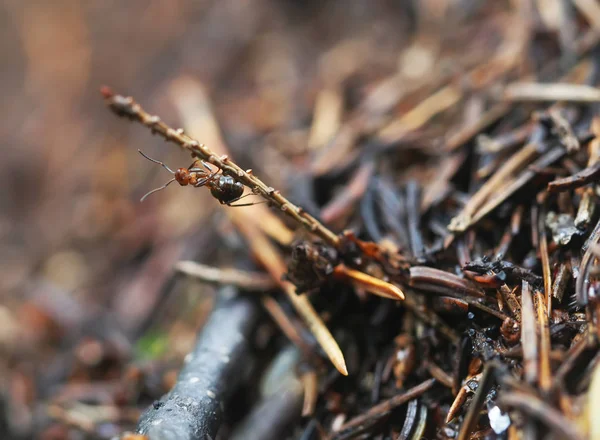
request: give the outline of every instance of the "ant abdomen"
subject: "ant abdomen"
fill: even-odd
[[[244,185],[234,179],[230,176],[220,175],[211,186],[211,194],[223,204],[228,204],[240,198],[244,191]]]

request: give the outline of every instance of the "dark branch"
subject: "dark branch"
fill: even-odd
[[[223,403],[239,383],[248,364],[247,359],[249,349],[247,340],[258,318],[259,310],[256,304],[247,297],[232,297],[236,290],[231,287],[225,287],[219,291],[219,302],[198,337],[195,348],[179,375],[177,383],[171,391],[147,410],[142,416],[138,424],[137,431],[148,436],[152,440],[202,440],[215,438],[223,417]]]

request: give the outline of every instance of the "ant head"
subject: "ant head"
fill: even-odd
[[[191,174],[188,169],[184,168],[179,168],[175,171],[174,176],[175,180],[182,186],[186,186],[191,183],[194,184],[193,180],[195,180],[195,176],[192,176],[192,172]]]

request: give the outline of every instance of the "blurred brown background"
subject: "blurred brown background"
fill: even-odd
[[[458,73],[463,67],[453,60],[469,46],[469,61],[486,59],[494,29],[479,22],[478,33],[465,24],[467,18],[505,7],[504,2],[448,1],[353,0],[305,1],[283,0],[226,0],[32,1],[4,0],[0,3],[0,85],[2,96],[0,124],[0,378],[12,430],[26,436],[46,426],[46,413],[38,407],[51,398],[97,392],[92,381],[113,379],[123,374],[125,361],[133,357],[131,344],[157,322],[154,308],[176,260],[201,254],[216,265],[231,258],[217,240],[236,240],[209,192],[173,186],[139,204],[141,195],[169,179],[167,172],[138,156],[137,148],[173,167],[189,166],[190,158],[137,126],[115,118],[105,107],[98,90],[104,83],[130,96],[174,126],[184,125],[184,119],[199,119],[211,108],[229,149],[240,165],[258,170],[265,181],[285,191],[290,170],[301,173],[310,158],[309,136],[316,98],[323,89],[341,91],[347,109],[359,104],[378,81],[393,76],[395,97],[444,73]],[[187,297],[174,299],[169,307],[160,310],[161,334],[150,341],[149,354],[162,341],[170,350],[158,350],[159,355],[180,359],[187,351],[210,306],[210,295],[196,295],[210,288],[194,286]],[[70,388],[68,384],[88,382],[87,388]],[[385,92],[375,106],[385,107]],[[500,13],[489,24],[508,18]],[[202,142],[203,132],[191,132]]]
[[[175,167],[188,165],[188,160],[138,128],[119,121],[105,109],[97,91],[103,83],[134,97],[174,125],[182,122],[172,102],[178,79],[188,77],[204,87],[231,149],[273,149],[271,156],[286,154],[264,144],[265,134],[297,129],[300,136],[308,127],[316,90],[326,81],[334,82],[360,69],[360,74],[382,77],[396,68],[397,58],[391,55],[399,48],[410,26],[410,5],[391,1],[362,2],[228,1],[113,1],[4,1],[0,9],[2,101],[0,124],[3,157],[1,162],[0,235],[2,242],[1,287],[7,293],[38,276],[63,290],[83,289],[98,269],[93,265],[109,265],[125,241],[148,240],[152,236],[172,237],[197,223],[192,219],[213,207],[195,208],[198,192],[171,189],[140,206],[138,197],[169,176],[136,154],[137,147]],[[155,219],[156,204],[163,202],[189,210],[184,217],[166,211]]]

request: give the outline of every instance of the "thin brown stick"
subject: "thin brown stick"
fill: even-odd
[[[305,354],[311,352],[310,347],[303,339],[298,328],[290,319],[284,311],[281,306],[274,298],[269,295],[261,295],[261,301],[263,306],[286,337],[293,343]]]
[[[536,396],[519,392],[510,392],[499,395],[498,404],[502,407],[507,407],[516,409],[537,419],[543,423],[549,428],[560,438],[575,440],[583,440],[583,437],[570,420],[563,416],[563,414],[540,399]]]
[[[340,243],[340,238],[308,213],[288,200],[277,190],[267,185],[258,178],[252,174],[251,170],[245,171],[226,156],[220,157],[204,145],[186,135],[182,129],[174,129],[165,123],[157,116],[148,113],[131,97],[127,97],[114,93],[109,87],[103,87],[101,91],[110,109],[119,116],[128,118],[138,122],[147,127],[154,133],[158,134],[168,141],[175,143],[185,150],[191,152],[193,156],[205,161],[221,169],[224,174],[230,175],[249,188],[256,194],[261,196],[304,227],[331,245],[337,248]]]
[[[367,421],[371,418],[384,414],[405,403],[421,395],[432,387],[436,381],[435,379],[429,379],[406,391],[376,405],[360,415],[352,419],[340,427],[339,431],[341,432],[347,429],[359,426]]]
[[[549,327],[548,316],[544,302],[544,296],[540,291],[536,291],[534,295],[534,302],[537,313],[540,343],[539,346],[539,385],[542,390],[547,391],[551,388],[552,383],[552,379],[550,361],[550,357],[551,345]]]
[[[485,296],[484,292],[476,285],[470,281],[459,277],[451,273],[437,269],[423,266],[414,266],[410,268],[410,277],[409,284],[415,288],[447,294],[453,296],[460,294],[460,299],[465,295],[477,298],[481,298]]]
[[[458,344],[460,340],[460,337],[457,331],[456,331],[442,320],[433,310],[424,307],[421,301],[417,301],[418,295],[416,292],[405,289],[407,291],[408,295],[403,303],[404,306],[408,309],[420,320],[438,331],[442,335],[454,344]]]
[[[519,170],[524,168],[535,156],[539,155],[539,146],[535,143],[530,143],[518,151],[508,160],[504,164],[470,199],[459,215],[453,218],[447,228],[453,231],[458,232],[466,230],[475,214],[484,204],[499,188],[503,186],[508,178]]]
[[[584,333],[569,349],[562,363],[556,371],[553,378],[553,388],[558,389],[564,385],[565,378],[574,367],[579,358],[586,350],[590,348],[589,342],[590,338]]]
[[[465,416],[458,435],[457,440],[464,440],[468,439],[476,423],[487,394],[491,386],[494,379],[494,372],[496,369],[496,364],[493,361],[485,366],[484,371],[479,376],[477,391],[471,400],[469,407]]]
[[[544,283],[544,289],[547,315],[550,317],[552,312],[552,297],[551,293],[552,289],[552,284],[549,253],[545,225],[546,212],[544,202],[542,200],[542,206],[538,212],[538,229],[539,250],[542,267],[542,271]],[[542,193],[542,198],[546,199],[546,194]]]
[[[458,231],[464,231],[477,223],[524,186],[536,176],[536,170],[545,168],[563,157],[567,152],[560,146],[556,146],[547,152],[534,162],[530,168],[522,172],[518,177],[508,181],[506,185],[496,194],[490,197],[481,208],[479,208],[472,218],[466,218],[464,224],[462,218],[456,217],[459,227]]]
[[[426,368],[433,378],[434,378],[439,382],[448,388],[452,390],[453,382],[452,376],[432,361],[428,361],[426,364]]]
[[[588,167],[573,175],[552,181],[548,183],[548,191],[554,192],[565,191],[583,186],[589,183],[600,180],[600,163],[596,162],[593,166]]]
[[[372,176],[375,170],[375,165],[373,161],[366,161],[357,170],[350,180],[346,188],[340,192],[333,198],[322,208],[320,216],[324,223],[331,224],[340,219],[355,207],[365,192]]]

